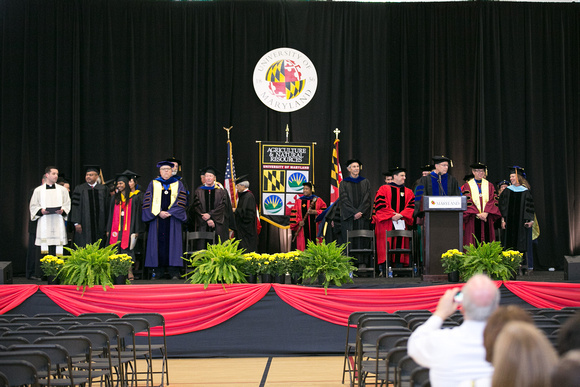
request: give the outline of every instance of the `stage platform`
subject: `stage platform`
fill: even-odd
[[[340,355],[344,350],[346,319],[351,312],[358,310],[384,310],[390,312],[407,309],[434,309],[440,296],[449,288],[463,285],[446,283],[426,283],[417,278],[355,278],[355,283],[336,288],[329,288],[328,293],[318,287],[272,284],[258,284],[222,286],[212,284],[207,290],[201,285],[190,285],[176,280],[134,281],[134,285],[123,285],[104,291],[99,287],[89,289],[83,294],[73,286],[51,285],[16,277],[13,285],[0,285],[0,313],[22,313],[29,315],[67,311],[76,314],[87,312],[113,312],[120,315],[133,312],[161,312],[167,319],[169,356],[175,358],[198,357],[286,356],[307,355]],[[515,281],[497,282],[501,295],[501,304],[516,304],[525,308],[542,307],[559,309],[565,306],[580,306],[580,283],[563,281],[563,272],[534,272]],[[157,336],[162,332],[155,330]]]

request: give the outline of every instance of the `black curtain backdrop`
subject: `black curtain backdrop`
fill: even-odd
[[[449,170],[459,181],[468,171],[468,165],[478,160],[488,164],[492,183],[508,177],[507,165],[526,166],[541,230],[535,268],[562,267],[564,254],[580,254],[580,207],[576,201],[580,186],[577,157],[580,146],[580,8],[577,4],[473,3],[391,4],[271,1],[267,2],[183,2],[127,0],[0,0],[0,172],[4,187],[1,212],[2,242],[1,261],[13,261],[16,273],[23,271],[26,250],[29,189],[38,185],[45,166],[56,165],[75,185],[83,181],[82,164],[101,164],[106,179],[127,168],[142,174],[141,187],[156,176],[155,162],[171,155],[184,161],[183,177],[191,189],[199,184],[198,169],[208,164],[226,168],[226,132],[221,128],[233,125],[231,137],[237,174],[250,173],[253,191],[259,188],[257,140],[284,141],[286,123],[290,126],[290,141],[315,143],[315,178],[319,196],[328,202],[333,129],[340,128],[340,160],[359,157],[364,165],[363,173],[377,190],[382,181],[381,172],[392,166],[407,166],[410,186],[433,154],[452,156],[455,167]],[[290,47],[307,54],[317,69],[319,84],[314,100],[295,113],[279,113],[266,108],[255,95],[251,78],[256,63],[266,52],[279,47]]]

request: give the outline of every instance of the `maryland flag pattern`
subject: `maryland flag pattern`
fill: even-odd
[[[270,89],[276,96],[284,97],[288,100],[298,96],[303,90],[305,85],[305,81],[302,77],[300,66],[289,60],[280,60],[271,65],[266,73],[265,79],[270,85]]]
[[[263,192],[285,192],[285,170],[263,170]]]

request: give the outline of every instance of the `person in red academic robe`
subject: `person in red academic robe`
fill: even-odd
[[[463,245],[477,244],[476,240],[482,242],[491,242],[495,240],[495,234],[494,225],[495,221],[501,217],[494,185],[485,179],[487,166],[479,162],[474,164],[470,165],[474,177],[466,182],[461,189],[463,194],[467,199],[467,208],[463,215],[463,224],[464,228],[463,237]]]
[[[406,170],[402,168],[398,167],[391,170],[393,181],[380,187],[376,195],[374,204],[375,208],[375,230],[377,249],[377,261],[379,265],[380,275],[384,275],[386,271],[386,232],[395,229],[394,222],[398,223],[402,229],[407,229],[413,225],[413,216],[415,201],[415,197],[412,190],[404,186],[406,178]],[[400,248],[408,248],[409,239],[405,238],[389,238],[389,246]],[[390,262],[390,264],[398,267],[409,266],[409,256],[405,254],[400,255],[401,262]]]
[[[327,207],[325,202],[319,197],[313,194],[314,186],[310,181],[303,184],[303,195],[295,203],[291,211],[290,227],[295,234],[296,248],[302,251],[306,248],[307,240],[317,241],[321,242],[322,238],[317,238],[318,223],[316,221],[317,216],[321,214]]]

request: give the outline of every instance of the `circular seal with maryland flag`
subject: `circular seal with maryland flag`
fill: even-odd
[[[279,112],[292,112],[301,109],[311,101],[316,91],[318,80],[316,70],[313,64],[306,55],[292,48],[277,48],[264,55],[258,62],[255,68],[253,76],[254,89],[259,99],[268,107]]]

